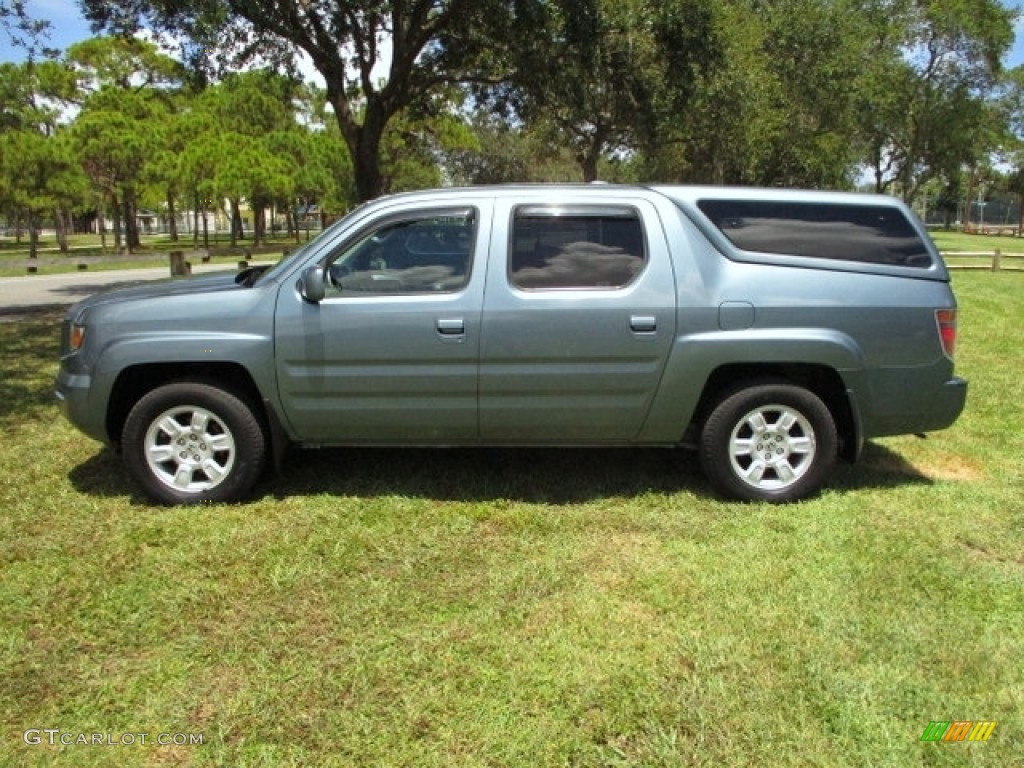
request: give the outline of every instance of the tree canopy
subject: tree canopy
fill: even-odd
[[[136,31],[144,21],[159,29],[186,35],[203,51],[215,53],[220,62],[241,63],[258,56],[290,65],[298,54],[306,55],[325,80],[327,97],[353,161],[357,191],[363,200],[384,192],[380,161],[380,146],[389,122],[402,111],[428,100],[439,88],[464,83],[482,75],[495,40],[485,34],[496,29],[496,18],[507,14],[508,5],[496,0],[417,0],[341,2],[335,1],[252,2],[247,0],[132,0],[114,5],[102,0],[83,0],[86,15],[100,27],[124,33]]]
[[[1000,67],[1013,38],[1014,13],[997,0],[578,0],[279,0],[268,4],[238,0],[83,0],[82,6],[102,37],[78,43],[59,56],[0,66],[0,126],[9,134],[0,145],[1,203],[9,219],[99,209],[115,219],[115,240],[133,247],[135,210],[140,203],[168,212],[228,207],[241,237],[239,206],[287,211],[319,204],[339,209],[386,192],[451,183],[595,179],[850,188],[870,178],[871,188],[907,198],[971,196],[997,157],[1014,168],[1024,165],[1024,75]],[[20,1],[0,0],[4,29],[42,40]],[[299,62],[311,63],[324,79],[322,90],[300,81]],[[181,47],[162,49],[153,42],[166,32]],[[59,172],[70,156],[77,180]]]

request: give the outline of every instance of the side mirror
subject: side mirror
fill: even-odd
[[[299,279],[297,286],[298,290],[305,300],[311,303],[319,303],[325,298],[325,284],[324,280],[323,267],[314,265],[306,268],[302,273]]]

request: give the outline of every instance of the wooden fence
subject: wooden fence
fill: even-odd
[[[993,251],[973,251],[967,252],[943,251],[942,255],[948,268],[955,270],[979,270],[1024,272],[1024,253],[1005,253],[1000,248]],[[231,256],[240,259],[238,263],[240,268],[254,256],[282,252],[285,256],[290,252],[279,244],[266,246],[230,248],[226,247],[206,250],[168,253],[172,275],[187,274],[185,264],[201,261],[205,263],[217,256]],[[88,271],[90,264],[102,262],[153,260],[157,263],[163,263],[164,254],[149,254],[145,256],[91,256],[78,259],[77,266],[79,271]],[[9,266],[25,266],[29,275],[38,272],[38,267],[69,263],[66,257],[56,258],[42,258],[35,260],[12,261]]]
[[[943,251],[942,255],[948,268],[965,270],[972,269],[977,270],[986,269],[994,272],[1005,271],[1024,271],[1024,254],[1016,253],[1004,253],[1000,248],[993,251],[952,252]]]

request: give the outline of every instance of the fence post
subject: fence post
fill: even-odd
[[[1000,271],[1001,267],[1001,249],[997,249],[994,250],[991,268],[991,271],[996,272]]]

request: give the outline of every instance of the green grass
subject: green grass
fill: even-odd
[[[955,231],[932,230],[929,233],[939,249],[944,252],[977,252],[986,251],[990,252],[997,249],[1007,253],[1024,253],[1024,240],[1018,237],[971,234]]]
[[[84,280],[90,272],[124,270],[159,267],[169,268],[169,262],[166,254],[135,258],[121,259],[114,261],[91,260],[87,271],[82,272]],[[40,275],[65,274],[79,271],[75,259],[65,263],[40,263],[35,274]],[[20,263],[16,266],[5,265],[0,260],[0,277],[11,277],[28,276],[26,267]]]
[[[88,262],[88,271],[99,271],[140,268],[167,265],[167,253],[172,250],[192,250],[194,243],[188,236],[177,242],[171,242],[167,236],[161,235],[143,237],[143,246],[136,254],[129,256],[112,256],[109,245],[113,238],[108,236],[108,249],[105,253],[101,248],[99,235],[76,235],[71,238],[71,252],[61,255],[54,237],[43,238],[40,244],[41,249],[37,264],[37,274],[56,274],[76,271],[80,262]],[[1004,253],[1024,255],[1024,241],[1018,238],[966,234],[959,232],[931,230],[930,234],[940,250],[947,254],[947,262],[954,266],[987,266],[991,261],[978,257],[960,258],[948,255],[958,252],[990,252],[998,248]],[[0,277],[25,275],[29,263],[27,242],[17,243],[14,238],[0,236]],[[277,236],[269,241],[287,251],[295,246],[294,240]],[[217,257],[226,261],[243,257],[246,242],[242,240],[236,252]],[[210,242],[212,248],[223,249],[228,247],[227,237],[223,236]],[[1022,262],[1010,256],[1004,263],[1005,267],[1024,268]],[[304,243],[307,237],[304,231],[300,237]]]
[[[674,451],[468,450],[328,450],[292,456],[284,478],[268,478],[255,501],[242,505],[169,510],[149,506],[126,479],[118,460],[59,419],[50,394],[56,351],[55,314],[0,325],[0,597],[0,764],[88,766],[1009,766],[1024,754],[1024,483],[1022,438],[1024,285],[1017,275],[956,274],[962,309],[958,365],[972,385],[968,409],[957,425],[926,440],[902,437],[872,443],[861,465],[840,468],[822,496],[788,508],[722,502],[712,495],[691,455]],[[202,733],[202,746],[57,746],[24,744],[29,728],[59,728],[68,733]],[[920,743],[930,720],[997,720],[991,740],[976,745]]]
[[[990,269],[992,264],[991,254],[997,249],[1003,254],[999,268],[1010,270],[1024,270],[1024,239],[1006,236],[980,235],[932,230],[930,233],[937,246],[943,253],[947,264],[952,267],[967,267],[981,269]],[[984,253],[990,255],[982,256],[957,256],[957,253]]]
[[[104,251],[98,235],[75,235],[70,238],[70,251],[62,254],[53,235],[41,238],[38,258],[30,261],[27,240],[17,241],[12,237],[0,237],[0,277],[27,275],[27,265],[35,266],[38,274],[58,274],[78,271],[78,264],[87,263],[89,272],[162,266],[168,266],[168,252],[180,250],[190,252],[195,247],[202,248],[202,241],[196,244],[189,235],[174,243],[165,235],[143,236],[141,247],[132,254],[113,255],[111,235],[107,237],[108,248]],[[230,262],[245,257],[247,248],[252,248],[251,240],[242,240],[232,249],[227,235],[222,235],[210,239],[210,249],[216,261]],[[295,240],[276,235],[268,240],[268,247],[274,250],[288,251],[296,247]],[[300,234],[301,243],[307,242],[306,232]]]

